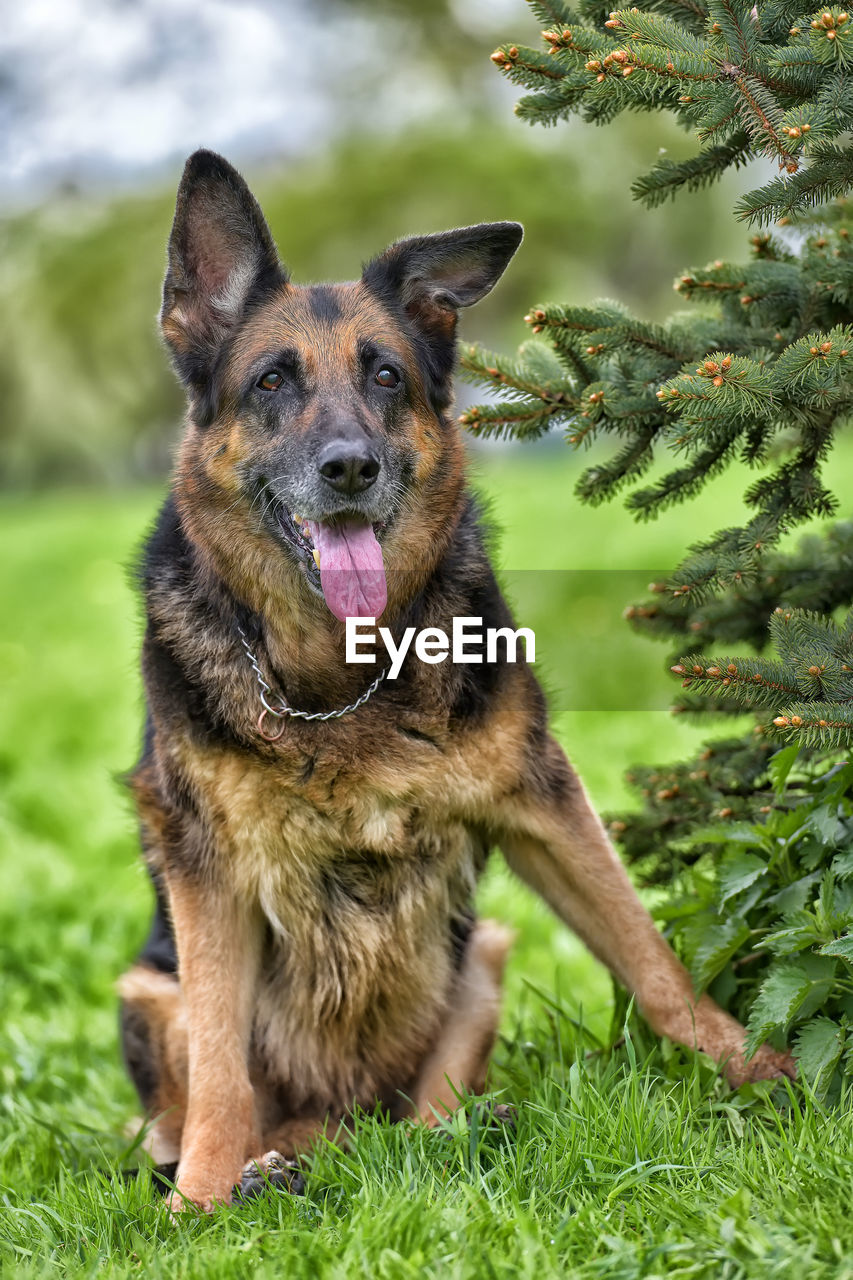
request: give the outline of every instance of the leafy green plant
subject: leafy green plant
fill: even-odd
[[[708,989],[747,1024],[751,1051],[768,1037],[780,1046],[790,1038],[801,1068],[820,1096],[836,1095],[853,1055],[853,765],[843,762],[816,777],[806,771],[789,782],[789,772],[797,767],[798,746],[792,745],[775,754],[770,765],[776,795],[767,815],[752,823],[724,823],[690,833],[690,848],[701,842],[707,852],[675,876],[669,898],[659,913],[700,990]]]

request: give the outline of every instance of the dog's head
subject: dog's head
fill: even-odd
[[[179,495],[191,523],[232,579],[255,575],[321,597],[335,616],[381,616],[386,604],[387,576],[427,562],[458,502],[462,476],[458,433],[444,413],[450,401],[458,309],[476,303],[494,286],[521,241],[518,223],[485,224],[398,242],[366,266],[357,283],[300,287],[290,283],[258,204],[237,172],[216,154],[200,150],[186,162],[170,240],[161,321],[163,333],[189,396],[189,424],[179,466]]]

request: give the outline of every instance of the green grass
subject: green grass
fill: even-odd
[[[853,1221],[848,1213],[853,1159],[853,1120],[848,1107],[829,1113],[797,1091],[729,1090],[706,1061],[647,1040],[609,1055],[595,1051],[612,1018],[609,980],[562,927],[495,862],[482,888],[480,908],[512,923],[518,931],[493,1079],[494,1091],[520,1108],[517,1135],[481,1130],[459,1116],[447,1133],[425,1133],[364,1117],[349,1151],[328,1144],[309,1164],[306,1198],[275,1198],[203,1220],[172,1222],[145,1178],[123,1186],[108,1171],[137,1160],[123,1131],[138,1107],[119,1063],[113,982],[143,940],[151,899],[137,856],[133,815],[113,776],[133,763],[142,717],[136,663],[141,624],[124,569],[157,504],[151,491],[114,495],[60,494],[0,502],[3,620],[0,635],[0,875],[0,1268],[16,1275],[387,1277],[578,1276],[853,1276]],[[686,540],[736,511],[737,478],[724,482],[683,513],[639,532],[619,510],[587,511],[567,501],[566,456],[509,454],[479,462],[480,482],[506,532],[499,556],[509,586],[527,601],[521,620],[547,639],[541,655],[558,704],[557,728],[600,807],[624,803],[621,771],[635,759],[675,758],[696,744],[697,731],[668,719],[662,653],[616,622],[627,595],[640,594],[649,574],[675,564]]]

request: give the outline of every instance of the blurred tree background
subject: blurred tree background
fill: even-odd
[[[637,212],[625,176],[655,161],[663,147],[674,159],[688,153],[689,141],[672,125],[628,117],[603,134],[575,125],[547,155],[550,139],[513,121],[511,87],[497,82],[487,54],[505,27],[510,4],[455,0],[415,7],[401,0],[321,0],[308,19],[293,4],[212,4],[188,41],[178,4],[170,15],[152,0],[134,7],[134,46],[93,58],[85,22],[125,29],[127,6],[104,0],[77,15],[82,39],[74,41],[75,4],[66,0],[66,23],[53,23],[68,45],[59,64],[49,34],[22,16],[0,52],[0,118],[6,126],[7,205],[0,221],[0,485],[22,491],[55,484],[120,484],[165,475],[179,428],[182,399],[159,345],[155,322],[174,190],[184,155],[197,145],[214,146],[242,166],[260,198],[295,279],[351,278],[365,259],[399,236],[494,218],[517,218],[526,225],[526,244],[499,291],[466,320],[466,332],[495,345],[517,342],[529,299],[611,295],[655,319],[670,308],[668,281],[684,263],[732,252],[739,235],[729,216],[732,185],[688,197],[679,207]],[[247,84],[231,69],[228,48],[234,19],[263,38],[248,52]],[[269,99],[289,74],[296,100],[280,100],[281,119],[271,119]],[[201,93],[218,80],[233,100],[221,114]],[[174,120],[161,120],[164,96]],[[205,80],[193,79],[206,58]],[[77,76],[81,102],[71,91]]]

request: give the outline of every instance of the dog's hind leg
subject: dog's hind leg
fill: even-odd
[[[471,933],[453,994],[436,1043],[423,1064],[413,1091],[414,1112],[427,1126],[433,1126],[458,1108],[460,1092],[478,1093],[483,1091],[487,1069],[498,1030],[503,973],[513,934],[495,921],[485,920],[477,923]]]
[[[123,1054],[127,1068],[147,1115],[153,1122],[142,1145],[157,1165],[178,1161],[187,1099],[187,1040],[186,1015],[177,977],[138,963],[119,980],[118,988],[121,999],[120,1029]]]

